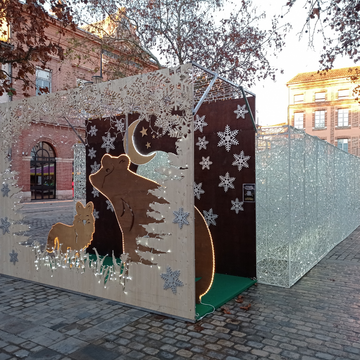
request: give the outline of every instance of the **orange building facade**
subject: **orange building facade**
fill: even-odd
[[[12,169],[18,173],[18,185],[22,189],[21,198],[23,202],[34,200],[59,199],[71,199],[73,195],[73,171],[74,145],[80,142],[78,134],[82,139],[86,139],[85,125],[76,128],[76,133],[67,123],[65,119],[60,119],[56,126],[43,120],[39,123],[32,123],[29,129],[24,130],[9,152],[9,156],[12,160]],[[100,39],[93,35],[81,29],[75,31],[68,29],[66,35],[60,39],[60,43],[64,49],[71,49],[70,56],[63,60],[53,55],[51,61],[46,64],[46,68],[37,67],[36,73],[33,77],[34,88],[30,90],[30,96],[47,96],[40,93],[39,88],[48,88],[49,92],[54,92],[90,84],[111,79],[113,72],[109,71],[119,66],[117,59],[121,58],[121,54],[118,50],[110,51],[103,50]],[[140,61],[131,65],[127,64],[121,69],[121,73],[126,76],[154,70],[155,66]],[[6,94],[0,97],[0,103],[19,100],[23,99],[22,90],[22,82],[18,80],[12,84],[18,94],[11,97]],[[47,30],[47,35],[54,39],[59,37],[56,24],[51,23]],[[9,71],[8,65],[3,65]]]
[[[305,132],[328,142],[356,156],[360,156],[359,142],[360,132],[359,103],[354,99],[353,90],[356,85],[351,82],[349,78],[356,73],[355,67],[351,68],[334,69],[323,74],[315,72],[301,73],[297,75],[287,83],[289,95],[288,118],[288,123],[298,129],[304,129]]]

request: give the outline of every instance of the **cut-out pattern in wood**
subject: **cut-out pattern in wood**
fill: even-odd
[[[144,259],[138,254],[138,250],[144,252],[149,251],[155,254],[164,254],[164,252],[137,243],[137,237],[153,236],[157,236],[152,234],[148,234],[144,226],[150,223],[158,223],[163,222],[163,219],[157,220],[146,214],[151,210],[150,204],[154,202],[165,204],[168,202],[164,199],[158,198],[148,191],[157,189],[160,185],[153,181],[138,175],[129,169],[130,163],[129,155],[123,154],[117,157],[105,154],[100,162],[102,166],[99,171],[89,177],[91,184],[109,200],[113,206],[119,226],[122,232],[123,252],[129,254],[130,261],[142,263],[146,265],[153,265],[154,262]]]
[[[57,251],[61,244],[63,252],[67,250],[67,249],[76,250],[84,249],[88,247],[92,241],[95,230],[95,219],[93,215],[94,206],[92,202],[88,202],[86,206],[84,207],[81,202],[77,202],[76,207],[76,211],[77,213],[74,218],[73,225],[68,225],[60,223],[53,225],[48,235],[46,248],[48,252],[53,252],[55,248]]]

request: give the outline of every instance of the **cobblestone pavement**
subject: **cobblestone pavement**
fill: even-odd
[[[231,360],[240,359],[249,360],[262,359],[285,360],[291,359],[310,360],[360,360],[360,228],[358,228],[294,286],[288,289],[259,284],[244,292],[244,305],[251,304],[250,310],[244,311],[233,299],[226,304],[229,314],[219,310],[194,324],[130,308],[114,302],[80,295],[0,275],[0,360],[25,358],[30,359],[78,360],[163,359],[218,359]]]

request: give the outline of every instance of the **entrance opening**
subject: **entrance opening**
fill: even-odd
[[[55,199],[56,195],[56,169],[55,154],[54,150],[51,145],[45,142],[40,142],[36,145],[35,145],[31,151],[30,175],[31,200],[51,199]]]

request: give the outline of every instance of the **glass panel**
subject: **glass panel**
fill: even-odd
[[[347,90],[339,90],[338,93],[338,98],[345,98],[349,97],[349,89],[345,89]]]
[[[299,129],[303,129],[304,127],[304,114],[302,113],[295,113],[294,116],[294,127]]]
[[[319,111],[315,111],[315,127],[318,128],[324,128],[325,126],[325,111],[323,110]]]
[[[348,126],[349,109],[339,109],[338,112],[338,126]]]

